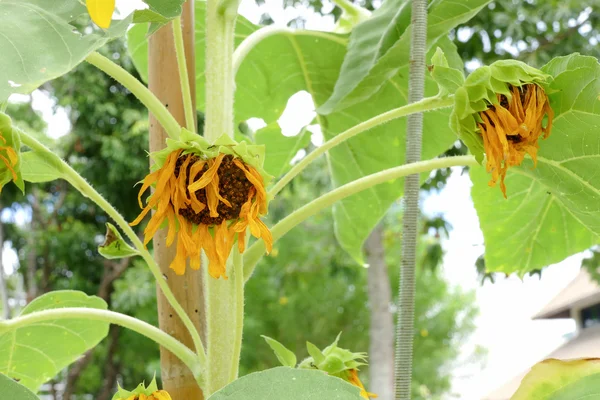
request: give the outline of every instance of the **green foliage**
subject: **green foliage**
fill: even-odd
[[[525,160],[521,166],[510,168],[506,177],[508,200],[503,199],[500,190],[490,190],[487,184],[489,177],[483,169],[473,169],[470,174],[473,181],[472,197],[477,210],[486,245],[485,264],[488,271],[525,273],[560,261],[597,243],[600,232],[600,215],[597,201],[600,191],[600,180],[596,177],[597,160],[600,156],[600,137],[597,133],[597,127],[600,123],[600,66],[595,58],[575,55],[555,59],[543,68],[544,72],[551,74],[554,78],[549,88],[550,103],[555,115],[551,136],[540,143],[536,168],[530,159]]]
[[[53,377],[65,367],[74,361],[86,351],[97,345],[108,334],[108,323],[81,319],[65,319],[48,322],[35,323],[15,329],[8,328],[0,323],[0,372],[18,380],[21,384],[34,391],[38,390],[39,386]],[[107,305],[101,298],[74,291],[54,291],[36,299],[25,307],[20,315],[24,316],[39,311],[69,307],[82,307],[102,309],[106,309]]]
[[[14,380],[10,378],[5,375],[0,373],[0,392],[5,398],[13,400],[39,400],[37,396],[23,385],[21,385]]]
[[[600,394],[600,359],[579,359],[566,361],[554,359],[545,360],[533,366],[529,373],[523,379],[519,388],[510,400],[571,400],[589,398],[598,398]]]
[[[389,79],[409,64],[410,36],[410,3],[404,0],[390,0],[383,3],[382,7],[373,13],[372,18],[356,26],[351,35],[347,54],[341,67],[340,76],[329,99],[318,108],[319,113],[328,114],[365,101],[380,90]],[[458,3],[451,0],[437,0],[430,3],[428,12],[427,49],[431,48],[441,38],[445,37],[450,30],[467,21],[491,0],[469,0]]]
[[[85,30],[74,32],[76,26],[72,24],[76,17],[84,12],[85,8],[80,2],[60,0],[50,2],[43,0],[5,0],[0,3],[0,34],[4,39],[0,45],[0,51],[3,55],[0,61],[0,101],[6,101],[11,93],[27,94],[46,82],[56,78],[70,71],[88,55],[114,38],[124,35],[131,20],[127,19],[113,23],[111,28],[106,32],[96,31],[89,32]]]
[[[208,400],[253,400],[257,399],[266,400],[304,400],[309,398],[313,400],[361,400],[358,387],[352,385],[339,378],[330,376],[320,371],[300,369],[294,369],[287,367],[279,367],[247,375],[237,380],[210,396]]]

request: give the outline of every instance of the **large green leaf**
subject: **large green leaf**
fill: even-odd
[[[570,400],[595,399],[600,398],[600,359],[582,359],[565,361],[554,359],[547,359],[533,366],[530,371],[523,379],[519,388],[510,400]]]
[[[29,93],[44,83],[68,72],[85,59],[85,57],[108,41],[118,36],[124,35],[131,19],[114,21],[109,31],[95,31],[85,34],[78,32],[70,22],[86,10],[80,2],[72,0],[2,0],[0,4],[0,75],[0,101],[5,101],[12,93]]]
[[[266,150],[264,168],[268,173],[276,177],[281,176],[291,168],[290,162],[296,155],[299,150],[307,147],[310,141],[311,133],[305,129],[295,136],[287,137],[282,134],[279,123],[275,122],[257,131],[254,136],[256,144],[265,145]]]
[[[341,72],[331,97],[316,110],[322,114],[328,114],[365,101],[382,89],[386,82],[409,64],[411,2],[404,0],[386,0],[380,9],[373,14],[372,18],[358,25],[353,29]],[[435,0],[430,2],[428,10],[427,45],[429,49],[438,39],[447,35],[449,31],[458,25],[468,21],[492,0]]]
[[[37,396],[25,387],[14,380],[10,378],[3,374],[0,374],[0,392],[5,399],[16,400],[40,400]]]
[[[5,374],[11,378],[18,379],[20,383],[33,391],[37,391],[40,385],[52,378],[86,351],[98,344],[108,333],[108,323],[81,319],[63,319],[37,323],[10,330],[5,330],[0,321],[0,373]],[[75,291],[54,291],[37,298],[24,308],[21,315],[25,315],[44,310],[69,307],[83,307],[101,309],[107,309],[107,305],[104,300],[94,296],[88,296],[84,293]]]
[[[522,274],[560,261],[597,243],[600,232],[600,176],[597,171],[600,158],[600,66],[595,58],[576,55],[569,55],[552,61],[542,69],[555,77],[551,86],[550,103],[556,115],[550,137],[540,141],[537,168],[529,158],[519,167],[510,168],[506,177],[508,201],[503,198],[499,188],[488,188],[489,177],[483,168],[472,169],[471,176],[473,183],[472,195],[485,239],[486,251],[485,256],[486,268],[491,271],[516,272]]]
[[[350,384],[339,378],[330,376],[320,371],[315,370],[295,369],[287,367],[279,367],[247,375],[237,380],[210,396],[208,400],[284,400],[361,400],[360,391],[357,387]]]
[[[267,37],[251,50],[240,65],[236,78],[235,121],[239,123],[254,117],[262,118],[271,128],[283,113],[290,97],[300,91],[308,91],[316,106],[323,104],[331,95],[346,53],[347,36],[323,32],[299,30],[281,32]],[[405,120],[396,120],[353,138],[329,152],[329,166],[334,185],[339,186],[366,175],[403,164],[405,157]],[[402,195],[404,181],[398,180],[371,189],[348,198],[337,204],[334,209],[336,235],[342,247],[358,261],[362,263],[362,244],[393,202]],[[317,116],[317,120],[327,140],[361,122],[394,108],[407,105],[408,65],[404,66],[382,83],[377,96],[342,111],[325,116]],[[443,152],[456,138],[448,127],[448,111],[427,112],[424,122],[423,158],[431,158]],[[196,8],[197,22],[196,38],[198,107],[202,109],[205,100],[203,67],[204,45],[202,34],[204,28],[203,3],[198,1]],[[135,27],[130,32],[130,49],[140,71],[145,71],[144,45],[140,41],[141,36]],[[266,143],[267,153],[289,154],[298,150],[297,141],[281,139]],[[438,43],[443,49],[450,65],[462,70],[462,63],[450,41],[444,37]],[[240,16],[236,30],[237,41],[258,28]],[[427,78],[426,95],[435,95],[438,90],[434,80]],[[287,166],[279,164],[269,166],[274,171]],[[284,156],[279,158],[278,163],[288,162]]]

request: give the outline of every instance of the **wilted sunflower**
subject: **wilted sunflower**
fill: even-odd
[[[550,135],[554,114],[546,91],[551,91],[553,76],[517,60],[499,60],[488,66],[482,66],[468,75],[460,85],[453,84],[454,98],[454,106],[450,115],[450,126],[467,146],[477,162],[482,163],[485,155],[487,159],[486,168],[492,175],[489,185],[494,186],[499,180],[502,193],[506,199],[505,177],[509,167],[520,165],[528,153],[537,165],[538,138],[546,138]],[[438,71],[438,83],[442,86],[451,79],[443,80],[444,76],[462,77],[462,70],[452,70],[438,48],[438,62],[446,66]]]
[[[538,140],[542,134],[544,140],[550,135],[554,113],[549,104],[549,100],[542,87],[532,83],[520,86],[510,86],[510,97],[499,93],[497,97],[499,104],[492,105],[486,110],[479,113],[481,120],[478,124],[483,139],[485,152],[487,157],[487,171],[493,173],[489,185],[494,186],[499,179],[500,186],[503,193],[506,198],[506,188],[504,181],[507,170],[510,166],[519,166],[527,153],[531,156],[536,166],[537,162],[537,152],[539,148]],[[546,125],[542,126],[545,115],[548,117]]]
[[[197,270],[200,266],[200,252],[203,248],[209,261],[209,273],[213,278],[226,277],[226,262],[236,239],[240,253],[245,250],[247,226],[253,236],[264,239],[268,253],[272,246],[272,236],[266,225],[259,218],[267,213],[267,194],[265,188],[265,173],[261,171],[259,146],[251,146],[222,137],[213,146],[199,136],[184,131],[181,141],[168,140],[167,149],[154,153],[157,169],[144,178],[138,199],[143,212],[130,225],[139,224],[150,210],[156,210],[144,231],[144,244],[148,243],[166,220],[168,228],[166,244],[171,247],[177,235],[177,253],[170,266],[179,276],[185,272],[187,259],[190,258],[190,267]],[[150,186],[154,186],[154,191],[144,208],[141,197]]]
[[[361,391],[360,390],[360,394],[363,398],[368,399],[379,397],[375,394],[367,392],[364,386],[360,380],[358,376],[358,372],[357,369],[351,369],[346,371],[348,375],[348,376],[346,380],[355,386],[359,387]]]

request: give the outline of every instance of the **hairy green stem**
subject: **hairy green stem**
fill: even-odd
[[[13,330],[41,322],[65,319],[81,319],[101,321],[118,325],[129,329],[147,337],[162,346],[175,355],[187,366],[198,379],[202,371],[202,367],[196,355],[183,344],[168,334],[152,325],[140,320],[127,315],[107,310],[88,308],[75,308],[59,308],[35,312],[21,316],[11,320],[0,321],[0,331],[7,330]]]
[[[205,120],[205,136],[208,141],[212,142],[223,134],[233,137],[233,115],[234,81],[232,58],[234,45],[235,21],[236,14],[226,13],[222,14],[218,8],[220,4],[218,0],[207,0],[206,40],[206,98],[210,100],[206,101]]]
[[[232,59],[234,46],[235,21],[237,14],[237,0],[206,0],[206,100],[204,135],[210,143],[224,134],[233,137],[234,128],[233,121],[234,81]],[[231,382],[239,360],[235,358],[236,349],[241,346],[241,338],[236,335],[243,322],[236,317],[236,278],[233,263],[234,254],[230,254],[227,263],[227,271],[232,276],[229,280],[213,278],[206,273],[205,278],[206,285],[207,357],[208,367],[206,385],[203,389],[207,397]],[[206,255],[203,253],[203,265],[209,265]]]
[[[148,266],[162,291],[169,303],[188,329],[193,340],[198,357],[202,366],[206,366],[206,354],[199,333],[191,320],[177,301],[174,295],[167,284],[159,268],[154,259],[128,223],[118,211],[107,201],[82,177],[69,165],[57,155],[35,139],[24,132],[19,131],[20,136],[23,144],[48,158],[52,165],[60,171],[62,178],[66,180],[83,195],[91,200],[104,210],[117,224],[132,242]]]
[[[236,320],[235,345],[233,353],[232,365],[230,379],[232,381],[238,378],[243,332],[244,304],[244,285],[245,281],[243,275],[244,271],[242,254],[237,249],[233,249],[233,266],[235,283],[235,314]]]
[[[181,89],[182,93],[186,127],[190,132],[196,132],[193,102],[192,103],[190,84],[188,77],[188,73],[186,59],[181,20],[181,15],[173,20],[173,31],[175,46]]]
[[[181,127],[164,105],[160,101],[149,89],[127,71],[109,59],[96,52],[87,56],[85,60],[115,79],[135,95],[148,109],[156,118],[171,138],[176,139],[179,137]]]
[[[321,196],[293,212],[273,226],[271,230],[274,242],[280,238],[293,228],[311,216],[347,197],[382,183],[417,173],[427,172],[437,169],[458,166],[474,166],[479,165],[473,156],[458,156],[452,157],[438,158],[404,165],[384,170],[361,178],[339,187]],[[265,252],[265,246],[263,240],[258,240],[244,252],[244,277],[246,281],[252,274],[257,263]]]
[[[270,189],[269,195],[274,196],[287,184],[318,157],[334,147],[361,133],[395,119],[419,112],[428,111],[451,106],[455,103],[452,95],[445,97],[432,97],[385,112],[359,124],[337,135],[317,148],[302,159]]]

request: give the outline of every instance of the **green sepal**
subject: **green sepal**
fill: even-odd
[[[14,170],[17,178],[14,182],[17,187],[24,193],[24,183],[21,171],[21,158],[20,153],[21,143],[19,134],[17,130],[13,128],[11,118],[7,115],[0,112],[0,135],[6,140],[6,144],[0,142],[0,146],[5,147],[11,147],[16,152],[17,160]],[[13,180],[13,177],[11,172],[6,166],[3,161],[0,161],[0,193],[4,185]],[[7,150],[1,150],[0,153],[5,159],[10,161]]]
[[[168,155],[172,152],[180,149],[184,150],[182,154],[188,154],[192,153],[204,159],[210,159],[216,157],[221,153],[230,155],[242,159],[244,163],[254,167],[261,175],[266,187],[273,178],[264,170],[265,146],[252,144],[245,141],[238,142],[224,133],[211,144],[202,136],[196,134],[184,128],[183,127],[178,140],[168,138],[166,141],[166,148],[150,154],[155,163],[152,170],[160,169],[164,164]]]
[[[277,358],[283,366],[294,368],[296,365],[297,359],[294,353],[288,349],[282,344],[274,339],[264,335],[260,335],[264,339],[274,352]]]
[[[110,223],[106,222],[106,228],[105,241],[102,245],[98,246],[98,252],[104,257],[108,259],[116,259],[129,257],[139,255],[139,252],[128,244],[124,239],[116,227]]]
[[[309,354],[312,358],[312,362],[313,361],[315,365],[323,363],[325,360],[325,355],[312,343],[307,341],[307,349]]]
[[[440,90],[439,95],[444,96],[455,93],[457,89],[461,87],[465,80],[464,74],[461,70],[450,67],[443,51],[439,46],[435,52],[431,59],[432,64],[431,69],[431,76],[436,82]]]
[[[307,348],[311,356],[301,362],[299,368],[316,368],[333,375],[337,375],[345,371],[358,368],[360,366],[367,364],[363,362],[366,358],[366,354],[361,352],[355,353],[339,347],[338,344],[341,334],[341,332],[334,342],[321,351],[316,346],[307,341]]]
[[[511,95],[510,86],[521,86],[525,84],[536,84],[547,90],[553,77],[520,61],[512,60],[500,60],[488,66],[483,66],[472,72],[454,92],[454,106],[450,116],[450,127],[467,146],[478,162],[482,163],[484,156],[483,139],[476,124],[481,121],[479,113],[494,105],[499,103],[497,95],[501,94],[506,96],[510,101]],[[439,56],[437,60],[443,65],[443,60]]]
[[[146,387],[144,382],[140,383],[134,390],[130,391],[123,389],[118,383],[118,388],[117,393],[113,396],[112,400],[125,400],[132,396],[137,395],[143,394],[148,396],[152,394],[157,391],[158,391],[158,387],[156,381],[156,377],[154,376],[150,384]]]

